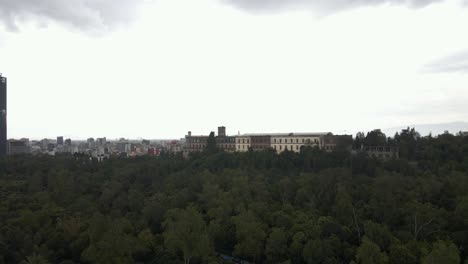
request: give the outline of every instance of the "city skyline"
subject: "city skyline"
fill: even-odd
[[[341,134],[422,124],[436,124],[468,121],[468,89],[468,36],[463,33],[468,22],[468,9],[464,1],[353,1],[352,5],[345,1],[288,1],[286,5],[279,1],[202,0],[195,3],[181,0],[137,1],[120,0],[112,2],[112,8],[102,1],[92,2],[77,0],[73,9],[59,1],[22,1],[21,5],[14,1],[0,7],[0,52],[0,69],[9,80],[8,105],[8,138],[41,138],[58,136],[85,139],[93,135],[101,135],[110,138],[173,138],[184,133],[189,128],[196,133],[208,133],[210,128],[222,124],[234,130],[229,133],[308,131],[330,131]]]
[[[338,131],[329,130],[315,131],[311,129],[302,131],[292,129],[281,131],[277,130],[269,131],[262,130],[261,132],[251,130],[245,131],[241,131],[233,129],[228,129],[225,135],[232,136],[251,134],[256,134],[299,133],[329,133],[344,135],[348,135],[355,136],[358,132],[367,133],[373,130],[378,129],[382,131],[388,137],[393,137],[395,133],[399,133],[403,130],[409,128],[414,128],[422,136],[426,136],[430,134],[436,136],[447,132],[455,135],[461,132],[468,132],[468,122],[450,122],[452,123],[430,124],[413,124],[405,126],[381,128],[375,127],[368,130],[363,129]],[[112,141],[117,141],[121,139],[134,140],[173,140],[178,140],[185,137],[187,133],[187,129],[182,132],[165,138],[151,137],[127,137],[121,136],[111,137],[104,135],[86,135],[79,137],[71,135],[57,133],[42,137],[38,136],[27,136],[17,137],[8,134],[8,139],[26,139],[38,141],[45,139],[53,139],[57,137],[62,137],[67,139],[71,139],[75,141],[85,141],[91,138],[106,138]],[[194,135],[207,135],[211,132],[215,132],[213,125],[209,128],[198,130],[189,130]]]

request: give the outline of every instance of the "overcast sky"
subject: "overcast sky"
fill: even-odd
[[[191,129],[195,134],[206,134],[220,125],[226,125],[229,134],[253,132],[317,132],[354,133],[360,130],[468,120],[468,1],[429,0],[155,0],[0,0],[0,70],[8,79],[8,120],[9,138],[41,138],[62,135],[75,138],[99,137],[164,138],[181,138]]]

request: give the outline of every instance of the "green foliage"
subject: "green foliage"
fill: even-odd
[[[268,261],[272,263],[278,263],[286,260],[288,251],[288,238],[287,234],[283,229],[279,228],[272,228],[271,232],[268,237],[266,244],[265,253],[268,257]]]
[[[96,163],[83,156],[66,157],[30,156],[0,158],[0,263],[182,263],[232,263],[229,259],[259,263],[387,263],[391,264],[444,263],[467,263],[468,231],[468,137],[447,135],[437,137],[422,137],[413,129],[406,129],[393,138],[387,138],[378,130],[356,137],[352,145],[359,150],[363,146],[383,144],[400,147],[401,159],[384,161],[370,158],[362,152],[351,154],[345,147],[329,154],[317,148],[303,148],[300,153],[286,152],[279,155],[270,150],[241,153],[228,153],[217,150],[213,140],[206,151],[185,159],[179,155],[164,155],[160,157],[112,158],[102,163]]]
[[[426,256],[422,258],[422,264],[456,264],[460,263],[460,259],[459,252],[456,246],[450,241],[446,241],[438,240],[433,244],[432,251]]]
[[[214,132],[211,132],[207,140],[206,150],[204,150],[208,153],[212,154],[217,152],[217,150],[215,134]]]
[[[33,255],[26,257],[26,260],[20,263],[23,264],[49,264],[49,263],[45,258],[40,255],[38,255],[34,253]]]
[[[389,252],[389,256],[390,264],[399,264],[403,263],[408,264],[416,264],[418,263],[418,259],[405,245],[395,244],[390,247]]]
[[[164,233],[163,233],[165,244],[169,250],[175,253],[183,252],[184,262],[188,264],[193,257],[207,257],[212,254],[208,235],[206,225],[200,213],[193,207],[189,207],[186,209],[173,209],[168,212],[163,225],[164,227]]]
[[[236,238],[238,242],[235,246],[235,254],[241,257],[247,258],[253,260],[253,261],[257,260],[262,256],[266,237],[265,227],[259,219],[255,215],[252,211],[246,211],[232,218],[236,228]]]
[[[388,257],[385,252],[382,252],[378,245],[373,242],[368,238],[364,237],[362,243],[357,250],[356,256],[356,260],[358,264],[383,264],[388,263]]]

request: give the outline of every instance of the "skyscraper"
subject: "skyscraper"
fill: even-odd
[[[0,156],[3,156],[7,154],[7,79],[0,74]]]

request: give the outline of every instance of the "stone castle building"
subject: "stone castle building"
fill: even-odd
[[[302,147],[315,147],[329,151],[335,150],[340,138],[338,137],[349,137],[352,141],[352,136],[335,136],[330,133],[273,133],[251,134],[239,134],[235,136],[228,136],[226,133],[226,128],[222,126],[218,128],[218,132],[215,136],[216,144],[219,149],[230,152],[245,152],[250,150],[257,151],[267,149],[273,149],[279,153],[287,150],[296,152],[300,151]],[[185,138],[185,145],[184,152],[188,153],[193,152],[202,152],[207,146],[209,135],[194,135],[189,131]]]

